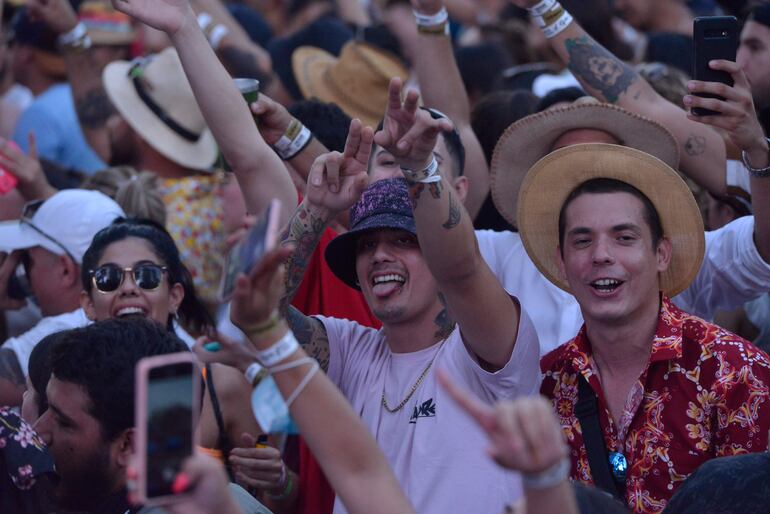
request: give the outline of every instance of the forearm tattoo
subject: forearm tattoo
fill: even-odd
[[[684,149],[687,155],[694,157],[703,154],[706,148],[706,138],[695,134],[691,134],[684,144]]]
[[[86,129],[99,129],[104,127],[109,117],[116,113],[115,109],[102,86],[99,86],[90,90],[81,97],[76,100],[76,111],[81,124]]]
[[[25,384],[26,380],[17,357],[15,353],[11,350],[3,347],[0,351],[0,379],[4,379],[15,385],[20,386]]]
[[[449,209],[448,218],[446,222],[442,226],[443,228],[448,230],[457,227],[460,223],[462,214],[462,210],[460,205],[454,195],[450,190],[448,197],[449,197]]]
[[[328,369],[329,359],[329,344],[326,330],[322,322],[314,318],[305,315],[292,306],[289,305],[286,319],[297,340],[302,346],[306,353],[317,361],[325,373]]]
[[[303,204],[299,205],[289,220],[281,238],[282,245],[289,244],[295,245],[294,251],[287,260],[285,278],[285,292],[281,302],[281,310],[285,313],[297,289],[301,283],[312,255],[328,222],[315,214]]]
[[[575,76],[602,95],[607,102],[616,103],[621,94],[625,93],[628,89],[639,77],[632,69],[603,47],[586,35],[575,39],[566,39],[565,44],[569,57],[568,66]]]

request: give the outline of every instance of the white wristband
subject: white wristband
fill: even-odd
[[[448,13],[445,7],[442,6],[441,10],[437,13],[432,15],[427,15],[419,13],[413,10],[414,17],[418,26],[429,26],[429,27],[441,25],[448,21]]]
[[[531,16],[541,16],[553,9],[558,0],[543,0],[535,5],[527,9]]]
[[[573,19],[571,15],[568,11],[564,10],[561,16],[552,24],[542,28],[541,30],[547,39],[550,39],[556,36],[568,27],[572,23]]]
[[[279,155],[284,160],[288,160],[296,156],[308,143],[312,137],[312,133],[306,126],[299,124],[295,127],[299,130],[295,134],[291,134],[292,129],[291,125],[285,134],[275,143],[274,148]]]
[[[294,353],[300,347],[292,331],[290,329],[281,339],[265,350],[257,352],[257,357],[262,366],[270,368],[281,362]]]
[[[198,24],[202,31],[206,32],[207,28],[210,26],[213,21],[212,17],[206,12],[201,12],[197,18]]]
[[[211,45],[214,50],[218,49],[220,45],[222,40],[229,32],[226,26],[220,24],[215,26],[211,31],[208,38]]]
[[[87,29],[86,25],[82,22],[78,22],[76,26],[70,31],[66,33],[62,34],[58,36],[58,43],[63,46],[72,45],[87,36]]]
[[[565,457],[554,465],[542,472],[529,474],[527,473],[522,473],[522,480],[523,484],[526,489],[544,489],[552,487],[567,479],[571,468],[571,460],[567,457]]]
[[[245,371],[244,375],[246,379],[252,387],[256,386],[257,379],[259,375],[264,369],[258,362],[252,362]]]
[[[425,184],[438,182],[442,179],[438,171],[438,163],[434,156],[427,167],[419,171],[415,171],[408,168],[400,167],[403,173],[408,182],[413,183],[425,183]]]

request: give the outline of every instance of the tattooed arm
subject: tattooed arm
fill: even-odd
[[[719,197],[726,193],[726,176],[725,167],[726,153],[724,140],[715,130],[688,119],[685,111],[661,97],[639,74],[591,38],[577,22],[573,21],[565,30],[550,40],[551,46],[589,94],[660,123],[672,132],[680,147],[680,170],[694,181]],[[522,0],[515,0],[516,4],[524,7]]]
[[[445,300],[448,311],[452,313],[462,329],[463,338],[470,350],[492,369],[500,369],[509,361],[518,332],[519,308],[510,298],[480,255],[471,220],[447,179],[437,174],[442,180],[435,182],[412,182],[410,189],[420,250]],[[389,99],[382,130],[376,134],[376,143],[391,153],[402,168],[413,170],[426,170],[433,158],[433,149],[440,130],[451,130],[451,124],[447,119],[436,120],[423,110],[417,109],[418,94],[409,90],[402,105],[401,96],[401,80],[393,79],[390,84]]]
[[[19,406],[22,402],[22,397],[25,390],[25,377],[22,370],[16,355],[11,349],[5,348],[0,348],[0,407],[5,406]]]

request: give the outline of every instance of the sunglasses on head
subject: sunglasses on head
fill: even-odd
[[[137,287],[147,291],[155,290],[159,288],[162,281],[163,275],[169,268],[151,263],[143,263],[130,267],[122,268],[114,264],[106,264],[90,271],[93,285],[99,292],[106,293],[116,291],[122,283],[126,273],[131,273],[133,280]]]

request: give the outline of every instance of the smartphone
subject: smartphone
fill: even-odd
[[[227,302],[231,299],[235,286],[235,280],[240,273],[248,274],[265,253],[273,249],[277,243],[281,202],[277,199],[273,199],[264,212],[241,240],[235,245],[227,256],[218,295],[221,302]]]
[[[171,487],[185,460],[193,454],[195,449],[201,376],[194,355],[189,352],[176,353],[145,358],[139,361],[136,367],[136,378],[135,425],[137,432],[137,490],[141,503],[149,506],[169,503],[185,498],[185,494],[174,494]]]
[[[1,166],[0,167],[0,195],[5,195],[17,186],[18,180],[16,176],[8,170]],[[20,151],[19,147],[12,141],[8,141],[5,143],[15,149]]]
[[[708,82],[719,82],[732,86],[733,82],[732,76],[727,72],[711,69],[708,64],[710,60],[721,59],[735,62],[739,39],[739,28],[737,19],[733,16],[710,16],[694,18],[693,26],[693,79]],[[709,109],[699,108],[693,108],[692,113],[699,116],[716,115],[721,113]],[[696,95],[706,98],[715,98],[725,100],[721,96],[705,93]]]

